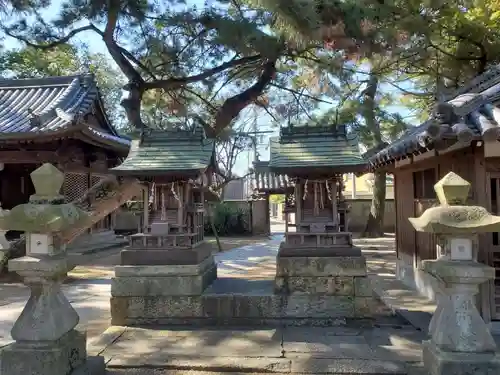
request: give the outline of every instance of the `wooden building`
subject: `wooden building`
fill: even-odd
[[[29,197],[34,191],[29,174],[42,164],[48,162],[53,164],[66,174],[62,192],[68,201],[78,200],[93,186],[102,180],[108,172],[108,168],[115,166],[128,154],[130,142],[119,136],[106,115],[101,97],[94,78],[90,73],[72,76],[39,78],[35,79],[6,79],[0,81],[0,201],[4,209],[9,209],[19,204],[27,202]],[[93,226],[89,231],[105,231],[113,228],[112,215],[108,216]]]
[[[286,223],[285,243],[294,246],[324,247],[340,243],[339,239],[345,237],[345,244],[351,245],[351,237],[348,233],[347,208],[343,195],[343,174],[350,172],[360,172],[366,170],[366,163],[359,151],[357,137],[352,134],[347,134],[345,126],[306,126],[281,128],[279,139],[271,139],[269,170],[275,174],[274,179],[283,179],[285,196],[285,213],[295,213],[295,220],[294,224],[288,223],[288,215]],[[287,230],[291,224],[296,228],[292,234]],[[293,186],[289,181],[289,179],[293,181]]]
[[[465,87],[449,95],[446,100],[436,105],[435,110],[430,119],[419,126],[410,129],[402,137],[378,152],[369,159],[372,170],[386,170],[394,175],[395,183],[395,197],[397,217],[396,241],[397,251],[397,276],[407,284],[419,290],[422,294],[435,298],[438,283],[419,270],[422,260],[436,258],[436,243],[433,235],[425,233],[416,233],[407,218],[421,215],[425,209],[437,203],[433,185],[451,170],[472,183],[469,203],[483,206],[495,214],[500,214],[500,106],[500,67],[495,67],[472,81]],[[479,297],[481,312],[486,321],[500,320],[500,238],[498,233],[479,235],[478,244],[479,260],[497,269],[495,282],[483,286]]]
[[[197,128],[193,131],[177,129],[167,130],[146,130],[139,140],[133,140],[129,154],[122,164],[112,169],[112,173],[120,176],[137,178],[145,185],[143,201],[151,203],[144,206],[144,215],[142,233],[131,236],[131,249],[142,248],[153,250],[171,248],[194,248],[204,242],[204,211],[205,194],[211,183],[214,161],[214,140],[206,139],[202,128]],[[122,259],[133,253],[129,251],[122,254]],[[137,261],[134,257],[133,263]]]

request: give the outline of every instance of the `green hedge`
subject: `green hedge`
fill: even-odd
[[[242,208],[233,204],[230,202],[223,202],[213,205],[210,210],[213,221],[219,236],[246,235],[250,234],[250,212],[249,208]],[[205,222],[205,235],[214,235],[209,220],[209,215],[207,215]]]

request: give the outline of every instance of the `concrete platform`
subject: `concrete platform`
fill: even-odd
[[[158,327],[149,329],[114,326],[110,328],[89,346],[88,351],[89,355],[101,355],[105,358],[108,372],[112,374],[114,370],[133,369],[143,369],[144,374],[162,374],[161,370],[183,370],[221,372],[345,374],[410,374],[409,367],[420,362],[421,351],[420,344],[422,334],[410,327],[389,331],[378,328],[347,327],[313,328],[298,327],[259,329],[236,328],[232,329],[200,329],[180,328],[175,330]],[[156,372],[146,372],[146,368],[155,369]]]

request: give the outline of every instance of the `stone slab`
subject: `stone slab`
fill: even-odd
[[[422,357],[423,355],[424,368],[428,371],[430,375],[492,375],[496,375],[500,374],[500,354],[490,353],[459,353],[445,352],[429,341],[424,341],[422,345],[423,346]]]
[[[111,297],[110,301],[111,319],[111,324],[116,325],[145,324],[160,324],[165,321],[163,318],[179,318],[186,319],[202,317],[202,304],[200,296],[165,296],[143,297],[127,297],[122,296],[118,297]]]
[[[220,329],[216,328],[206,329],[163,329],[160,325],[152,329],[130,327],[118,338],[104,350],[103,355],[107,360],[119,357],[123,354],[135,354],[138,358],[142,357],[157,361],[175,358],[236,357],[240,358],[261,357],[279,358],[281,354],[281,340],[282,336],[281,329],[257,329],[253,330],[239,329]]]
[[[329,358],[315,358],[311,359],[298,359],[292,360],[291,372],[295,373],[326,374],[334,374],[353,375],[362,374],[385,375],[407,375],[406,367],[404,363],[400,362],[377,360],[355,359],[339,359],[333,360]]]
[[[154,250],[142,249],[138,250],[128,249],[121,251],[121,265],[182,265],[199,264],[212,255],[212,248],[209,246],[201,246],[193,249],[164,249]]]
[[[339,335],[336,330],[328,327],[321,328],[313,327],[296,327],[296,328],[284,330],[283,341],[283,347],[286,357],[295,356],[303,357],[308,356],[331,358],[374,359],[375,354],[371,349],[366,340],[362,335]]]
[[[123,265],[115,266],[115,277],[146,276],[164,276],[177,275],[181,276],[198,275],[202,273],[207,269],[215,266],[214,259],[212,255],[198,264],[174,265]]]
[[[87,354],[90,356],[99,356],[103,353],[105,349],[111,345],[116,341],[124,334],[128,327],[124,326],[111,326],[98,336],[91,340],[87,344]]]
[[[214,263],[211,268],[206,269],[201,275],[193,276],[139,276],[117,277],[112,278],[111,289],[111,295],[116,297],[121,296],[179,296],[200,295],[205,289],[209,285],[217,278],[217,268]]]
[[[231,374],[266,373],[290,373],[292,364],[291,359],[279,358],[264,358],[232,357],[212,357],[202,358],[198,357],[190,358],[168,358],[164,356],[148,356],[140,357],[124,354],[112,358],[108,363],[108,370],[119,369],[125,369],[146,368],[148,372],[140,373],[144,375],[149,374],[152,368],[159,369],[166,374],[169,370],[177,374],[181,371],[189,371],[189,375],[193,375],[194,371],[206,371],[205,375],[213,374],[218,372]]]
[[[363,251],[358,247],[346,245],[340,245],[328,247],[298,247],[291,245],[282,244],[279,249],[279,256],[282,257],[334,257],[343,256],[352,257],[361,256]]]
[[[306,294],[293,294],[286,297],[286,305],[283,307],[282,316],[286,318],[322,318],[345,317],[355,317],[354,302],[354,298],[347,296],[310,295]]]
[[[309,277],[293,276],[291,277],[276,277],[275,282],[275,292],[279,294],[301,293],[314,294],[319,294],[345,296],[350,296],[354,295],[354,278],[349,276],[335,276]]]
[[[86,337],[85,333],[74,330],[72,330],[55,342],[49,342],[46,346],[34,347],[27,344],[15,343],[3,348],[0,354],[0,373],[11,375],[66,375],[84,364],[86,359]]]
[[[299,276],[317,276],[366,276],[366,261],[363,256],[357,257],[280,257],[278,254],[276,268],[276,277]]]

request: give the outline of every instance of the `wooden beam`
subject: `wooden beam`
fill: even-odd
[[[413,155],[412,163],[416,163],[436,156],[436,151],[434,150],[430,150],[421,154]]]
[[[54,163],[62,161],[62,157],[53,151],[0,151],[0,162],[7,164],[27,164],[31,163],[35,164],[46,163],[44,162]]]

